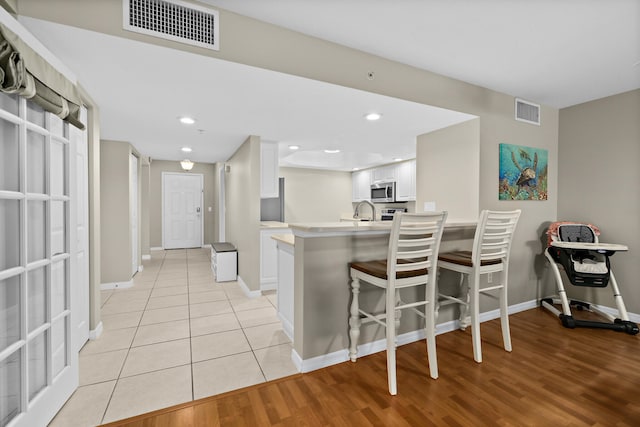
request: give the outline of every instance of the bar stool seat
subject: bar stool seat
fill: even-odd
[[[389,392],[393,395],[397,394],[396,373],[396,340],[400,319],[400,310],[409,309],[425,319],[430,377],[438,378],[435,340],[434,307],[436,303],[436,277],[438,253],[443,228],[447,212],[417,214],[395,213],[389,243],[387,259],[379,260],[353,262],[349,264],[350,269],[352,297],[349,322],[350,328],[350,358],[354,363],[357,358],[357,347],[362,323],[374,322],[385,327],[386,335],[387,369]],[[381,313],[373,313],[359,307],[361,280],[385,291],[385,310]],[[420,297],[419,301],[405,302],[400,298],[400,290],[417,286],[424,286],[424,298]]]

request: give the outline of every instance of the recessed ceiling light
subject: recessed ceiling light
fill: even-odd
[[[195,122],[195,120],[193,118],[185,116],[181,117],[179,117],[179,121],[184,124],[188,124],[188,125],[196,123]]]
[[[289,145],[288,149],[289,148],[291,150],[298,150],[300,147],[297,145]]]
[[[378,120],[383,116],[379,113],[369,113],[365,115],[365,118],[370,121],[374,121]]]
[[[340,150],[338,149],[325,149],[324,152],[328,154],[335,154],[340,152]]]
[[[185,152],[189,153],[187,152],[192,152],[192,149],[189,147],[183,147],[182,146],[181,151]]]
[[[397,162],[400,161],[402,161],[402,158],[394,158],[393,160]]]
[[[360,168],[356,167],[355,167],[351,170],[356,171],[360,170]]]

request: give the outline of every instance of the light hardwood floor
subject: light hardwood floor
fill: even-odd
[[[513,353],[502,350],[499,319],[482,324],[484,362],[480,365],[473,362],[470,332],[456,331],[437,336],[437,343],[440,377],[436,380],[429,379],[425,343],[420,342],[398,347],[398,396],[390,396],[387,391],[384,352],[361,358],[355,363],[347,362],[306,374],[301,374],[172,407],[114,423],[108,426],[146,427],[159,426],[426,426],[640,426],[640,337],[605,330],[565,329],[550,313],[538,308],[511,315]]]

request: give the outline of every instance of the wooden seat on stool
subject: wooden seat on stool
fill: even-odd
[[[460,316],[460,328],[464,329],[471,323],[474,359],[478,363],[482,363],[479,311],[479,295],[488,292],[499,290],[500,314],[504,348],[507,352],[512,350],[509,330],[507,288],[509,258],[512,239],[521,211],[517,210],[504,212],[484,210],[481,214],[475,235],[472,251],[460,251],[448,252],[439,254],[438,267],[442,269],[452,270],[461,274],[460,287],[460,294],[456,296],[438,293],[439,306],[455,303],[461,305]],[[480,276],[501,272],[502,279],[487,279],[486,286],[480,286]]]
[[[435,339],[434,308],[436,301],[436,267],[440,242],[447,212],[419,214],[396,213],[393,220],[388,249],[387,259],[362,262],[352,262],[350,266],[352,297],[350,312],[350,358],[355,363],[357,356],[357,348],[361,323],[374,322],[385,327],[386,333],[387,368],[389,392],[393,395],[397,394],[396,373],[396,339],[400,318],[400,310],[411,309],[425,320],[430,375],[433,379],[438,377]],[[359,307],[360,280],[385,290],[385,309],[383,313],[371,313]],[[424,298],[408,303],[401,300],[399,290],[424,285]],[[416,308],[422,306],[422,311]]]

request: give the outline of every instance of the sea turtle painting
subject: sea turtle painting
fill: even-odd
[[[548,151],[543,149],[507,144],[500,144],[499,196],[499,200],[547,200],[547,177]]]
[[[516,167],[520,172],[520,174],[515,184],[520,187],[526,185],[530,187],[532,183],[536,178],[536,171],[537,167],[538,159],[537,153],[534,153],[533,166],[524,168],[520,166],[513,151],[512,150],[511,157],[513,162]],[[528,153],[522,149],[520,149],[520,155],[521,159],[529,160],[530,162],[531,159]]]

